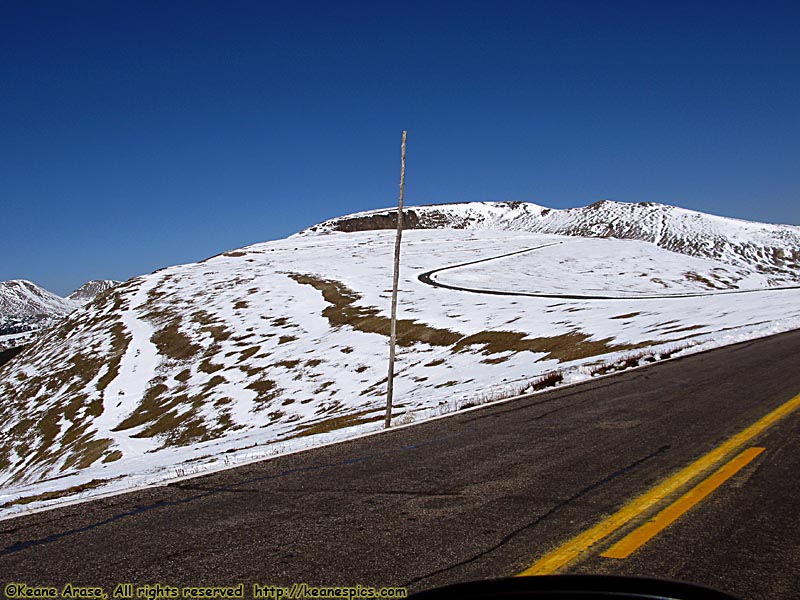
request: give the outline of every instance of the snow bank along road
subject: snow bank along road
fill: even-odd
[[[601,572],[673,577],[716,587],[745,598],[795,598],[800,550],[800,521],[795,517],[800,465],[800,384],[800,330],[690,356],[560,390],[472,410],[447,418],[146,490],[0,521],[0,580],[35,585],[103,585],[109,593],[118,582],[182,585],[285,584],[304,582],[314,585],[406,585],[415,590],[470,579],[518,574],[523,571]],[[674,521],[661,531],[642,532],[638,527],[665,509]],[[695,487],[693,506],[681,497]]]

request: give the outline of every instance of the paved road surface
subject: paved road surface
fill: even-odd
[[[741,289],[701,292],[691,292],[668,294],[635,294],[620,292],[610,292],[606,294],[578,294],[562,292],[553,292],[547,293],[516,290],[503,290],[467,287],[440,282],[437,276],[440,273],[482,263],[499,260],[561,244],[566,242],[554,242],[512,252],[438,268],[418,275],[418,280],[423,283],[435,287],[484,295],[515,296],[570,300],[643,300],[700,297],[727,295],[752,294],[771,294],[784,291],[800,289],[800,285],[769,288],[739,290]]]
[[[313,585],[402,585],[417,590],[453,582],[517,574],[592,527],[800,393],[800,330],[461,414],[457,416],[152,489],[0,521],[0,583],[103,585],[110,591],[115,584],[224,585],[256,583],[282,585],[303,581]],[[672,577],[712,586],[746,598],[797,598],[800,557],[800,435],[800,411],[793,411],[736,450],[762,446],[765,450],[677,521],[624,560],[601,557],[609,546],[708,475],[703,473],[653,508],[562,567],[563,572],[599,572]]]

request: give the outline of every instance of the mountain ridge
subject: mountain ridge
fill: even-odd
[[[66,314],[78,306],[67,299],[63,298],[28,280],[18,279],[0,282],[0,319],[5,318],[44,316]]]
[[[493,229],[585,237],[604,237],[645,241],[674,252],[713,259],[739,266],[757,264],[776,277],[774,285],[800,279],[800,226],[761,223],[703,213],[673,206],[645,202],[633,204],[607,200],[602,200],[584,207],[561,209],[551,209],[537,204],[522,202],[485,202],[411,206],[404,208],[404,229],[419,229],[453,228],[460,229]],[[326,221],[303,230],[294,235],[302,236],[396,228],[396,207],[347,215]]]

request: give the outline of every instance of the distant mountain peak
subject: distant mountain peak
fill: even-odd
[[[67,299],[85,303],[91,300],[101,293],[118,285],[121,282],[113,280],[93,280],[84,284],[67,296]]]
[[[99,294],[115,286],[119,282],[108,280],[96,280],[88,282],[76,290],[65,299],[28,280],[17,279],[0,282],[0,350],[30,343],[40,332],[89,302]]]
[[[61,297],[27,280],[18,279],[0,282],[0,321],[4,318],[28,317],[58,315],[63,315],[67,314],[76,308],[77,304]]]

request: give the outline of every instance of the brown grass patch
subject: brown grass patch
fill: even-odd
[[[178,317],[169,322],[166,326],[160,329],[152,335],[151,342],[155,344],[161,354],[175,360],[187,360],[195,356],[199,352],[200,347],[192,343],[191,339],[179,330],[181,319]]]
[[[123,455],[121,451],[115,450],[106,455],[102,462],[105,463],[109,463],[114,462],[122,458]]]
[[[276,387],[276,383],[274,381],[267,379],[260,379],[246,386],[246,388],[254,390],[258,395],[258,402],[264,402],[269,401],[277,397],[279,392]]]
[[[204,395],[189,396],[185,393],[179,394],[175,393],[167,394],[168,389],[161,382],[148,389],[137,411],[116,427],[115,432],[147,425],[142,431],[132,436],[138,438],[148,438],[157,437],[162,440],[162,447],[187,445],[212,439],[217,435],[223,433],[230,424],[229,420],[223,414],[212,431],[199,414],[204,404],[208,402],[208,397]]]
[[[216,375],[203,386],[202,393],[206,394],[219,385],[226,383],[227,381],[222,375]]]
[[[200,363],[199,370],[208,374],[212,374],[224,368],[224,365],[213,363],[209,357]]]
[[[210,333],[213,340],[217,343],[225,341],[231,337],[231,332],[225,326],[221,325],[209,325],[201,328],[200,331]]]
[[[611,362],[605,362],[593,368],[592,375],[603,375],[636,367],[645,364],[656,362],[656,360],[664,360],[669,358],[674,354],[684,348],[683,346],[677,346],[657,351],[646,350],[638,353],[632,353]],[[658,359],[654,355],[658,354]]]
[[[285,360],[273,364],[272,366],[281,367],[285,368],[288,370],[292,370],[300,364],[301,360]]]
[[[555,371],[546,374],[534,380],[530,386],[530,389],[537,391],[551,387],[552,387],[563,381],[563,374],[559,371]]]
[[[481,361],[484,364],[500,364],[507,361],[512,357],[508,356],[499,356],[501,357],[497,357],[485,359]]]
[[[79,470],[87,468],[103,457],[113,442],[111,439],[105,439],[95,440],[91,439],[91,434],[89,434],[77,444],[78,447],[73,450],[73,454],[65,464],[63,470],[71,468],[73,464]]]
[[[310,425],[304,425],[295,430],[295,434],[290,437],[303,437],[316,434],[325,433],[336,430],[361,424],[373,422],[382,420],[384,418],[381,414],[370,417],[365,416],[376,411],[366,410],[346,415],[329,418]]]
[[[612,317],[609,318],[613,319],[629,319],[640,315],[642,313],[638,312],[631,312],[633,313],[629,313]]]
[[[436,389],[448,387],[452,387],[458,384],[460,382],[453,380],[442,383],[434,386]]]
[[[695,272],[688,272],[684,273],[685,280],[694,281],[700,283],[707,288],[712,289],[724,289],[730,286],[719,286],[707,278]]]
[[[214,323],[214,318],[208,311],[200,310],[193,313],[191,317],[191,320],[201,325],[210,325]]]
[[[314,390],[313,394],[320,394],[336,382],[330,381],[328,381],[323,383]]]
[[[379,316],[377,308],[355,306],[356,301],[362,297],[339,282],[322,279],[314,276],[291,273],[290,277],[300,284],[309,285],[321,292],[325,300],[332,305],[323,309],[323,315],[333,327],[348,326],[365,333],[376,333],[387,336],[390,332],[390,318]],[[430,327],[417,321],[406,319],[397,320],[397,343],[401,346],[409,346],[421,342],[433,345],[448,346],[454,344],[461,336],[449,330]]]
[[[244,362],[259,352],[261,347],[257,345],[249,348],[240,352],[240,360]]]
[[[481,346],[480,351],[486,354],[524,351],[545,354],[545,358],[567,361],[618,351],[636,348],[643,345],[611,345],[612,337],[593,341],[589,335],[575,331],[551,337],[528,338],[526,333],[511,331],[487,331],[465,337],[449,330],[431,327],[417,321],[403,319],[397,321],[398,345],[405,346],[421,343],[438,346],[451,346],[454,352],[464,351],[473,346]],[[324,299],[331,305],[322,311],[332,327],[347,326],[362,332],[389,335],[390,319],[378,315],[378,310],[373,307],[359,307],[354,303],[362,297],[340,283],[313,276],[290,273],[290,277],[298,283],[312,286],[323,294]]]
[[[217,320],[209,313],[203,310],[195,312],[192,316],[192,320],[203,326],[199,329],[201,333],[209,333],[214,341],[218,343],[228,340],[232,334],[225,325]]]
[[[453,352],[462,352],[472,346],[481,346],[481,352],[485,354],[505,353],[510,351],[519,352],[525,351],[545,354],[545,359],[554,359],[564,362],[637,347],[628,344],[618,345],[611,345],[612,337],[599,340],[592,340],[589,335],[575,331],[551,337],[527,338],[525,333],[506,331],[495,331],[478,333],[464,338],[454,345]]]
[[[109,479],[95,479],[87,483],[82,484],[61,490],[44,492],[36,495],[19,498],[10,502],[3,504],[1,508],[6,508],[17,505],[23,505],[39,501],[45,501],[87,491],[98,487],[110,481]]]
[[[196,414],[196,406],[191,409],[183,411],[173,410],[159,417],[160,418],[140,433],[131,436],[140,438],[161,436],[164,440],[163,447],[188,445],[213,439],[214,435],[208,429],[202,418]],[[192,402],[187,396],[181,396],[182,404],[186,401],[190,406]],[[202,400],[195,399],[193,402],[202,404]]]
[[[209,401],[208,393],[211,385],[217,385],[225,380],[218,376],[211,380],[201,394],[190,397],[185,393],[170,392],[163,383],[157,383],[148,389],[137,411],[117,426],[114,431],[120,431],[146,425],[142,431],[133,436],[138,438],[159,437],[163,442],[162,447],[186,445],[211,439],[225,431],[231,424],[228,417],[222,414],[211,429],[200,415],[201,408]]]
[[[159,382],[147,389],[140,404],[134,413],[130,415],[115,427],[112,431],[122,431],[138,427],[152,420],[156,420],[168,410],[177,405],[186,396],[178,396],[170,400],[162,395],[169,390],[163,382]]]
[[[131,339],[130,335],[126,334],[124,326],[120,322],[112,326],[110,331],[112,335],[112,353],[111,358],[107,372],[99,379],[96,385],[96,389],[101,392],[105,390],[110,383],[118,376],[121,360]]]

